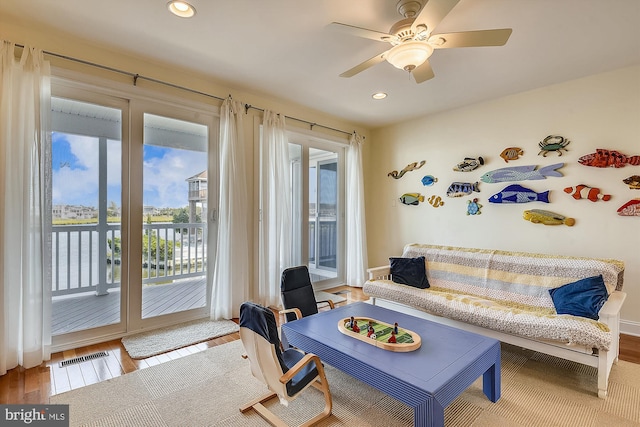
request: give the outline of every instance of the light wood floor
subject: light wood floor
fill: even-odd
[[[116,377],[174,359],[179,358],[239,339],[239,333],[229,335],[156,356],[140,360],[131,359],[119,339],[53,354],[51,360],[37,367],[26,370],[20,367],[13,369],[0,378],[0,404],[45,404],[49,402],[49,397],[53,395]],[[621,335],[620,359],[640,364],[640,337]],[[63,360],[94,353],[100,351],[108,351],[108,356],[61,368],[58,363]],[[346,290],[350,291],[341,295],[348,299],[344,304],[367,300],[360,289],[341,287],[330,290],[334,292]]]

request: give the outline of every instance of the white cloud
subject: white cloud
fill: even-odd
[[[207,157],[205,153],[182,150],[169,150],[165,156],[148,159],[143,164],[145,198],[144,204],[159,207],[182,207],[188,204],[188,185],[186,179],[203,171],[207,166]],[[53,204],[74,204],[90,206],[97,206],[98,202],[99,159],[98,140],[95,138],[71,135],[64,135],[70,147],[74,160],[69,167],[65,167],[53,172]],[[115,196],[119,198],[121,193],[111,190],[115,187],[120,188],[122,167],[120,142],[109,141],[107,150],[108,166],[107,181],[110,189],[108,202],[112,201]],[[119,206],[121,200],[115,200]]]

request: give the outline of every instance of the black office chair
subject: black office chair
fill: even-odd
[[[279,312],[286,315],[286,321],[292,321],[304,317],[318,313],[318,304],[327,303],[331,309],[335,308],[332,300],[316,301],[316,300],[309,273],[307,266],[302,266],[292,267],[284,270],[281,277],[281,297],[284,310]]]
[[[241,305],[240,312],[240,337],[246,353],[245,357],[249,359],[252,374],[269,388],[270,392],[244,405],[239,409],[243,413],[255,408],[257,413],[273,426],[282,426],[286,424],[262,404],[277,396],[282,404],[286,404],[299,396],[301,392],[312,385],[323,393],[325,401],[324,410],[301,425],[311,426],[331,415],[332,407],[332,399],[323,366],[318,356],[291,348],[282,351],[275,316],[271,310],[254,303],[246,302]]]

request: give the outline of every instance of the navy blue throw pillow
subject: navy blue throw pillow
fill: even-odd
[[[430,287],[427,280],[425,266],[425,256],[414,258],[389,258],[390,264],[390,271],[393,282],[407,285],[422,289]]]
[[[602,275],[582,279],[572,283],[556,288],[548,290],[552,298],[557,314],[567,314],[589,318],[595,320],[599,319],[598,313],[608,298],[608,292],[603,279]]]

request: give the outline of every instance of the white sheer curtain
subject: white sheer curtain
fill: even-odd
[[[49,134],[50,98],[50,67],[41,50],[25,47],[18,61],[15,57],[15,44],[0,40],[0,196],[0,312],[0,375],[19,365],[28,368],[36,366],[50,358],[51,346],[51,294],[50,283],[46,279],[48,270],[45,252],[45,188],[41,183],[45,163],[42,158]]]
[[[346,158],[346,266],[345,283],[349,286],[362,287],[366,279],[366,271],[368,267],[366,233],[364,197],[364,183],[362,165],[362,146],[364,142],[362,137],[354,132],[350,138],[350,144],[347,150]]]
[[[239,316],[240,304],[248,299],[250,262],[249,255],[248,230],[250,226],[248,219],[249,211],[246,178],[246,152],[243,126],[244,104],[229,98],[222,103],[220,119],[220,201],[217,246],[213,278],[211,313],[211,319],[227,319]]]
[[[281,273],[285,268],[290,267],[292,262],[291,247],[292,242],[291,221],[292,204],[290,186],[290,169],[289,150],[284,117],[269,110],[264,111],[261,145],[261,188],[260,195],[261,217],[259,232],[259,302],[264,305],[276,307],[280,305],[280,294],[279,290]]]

